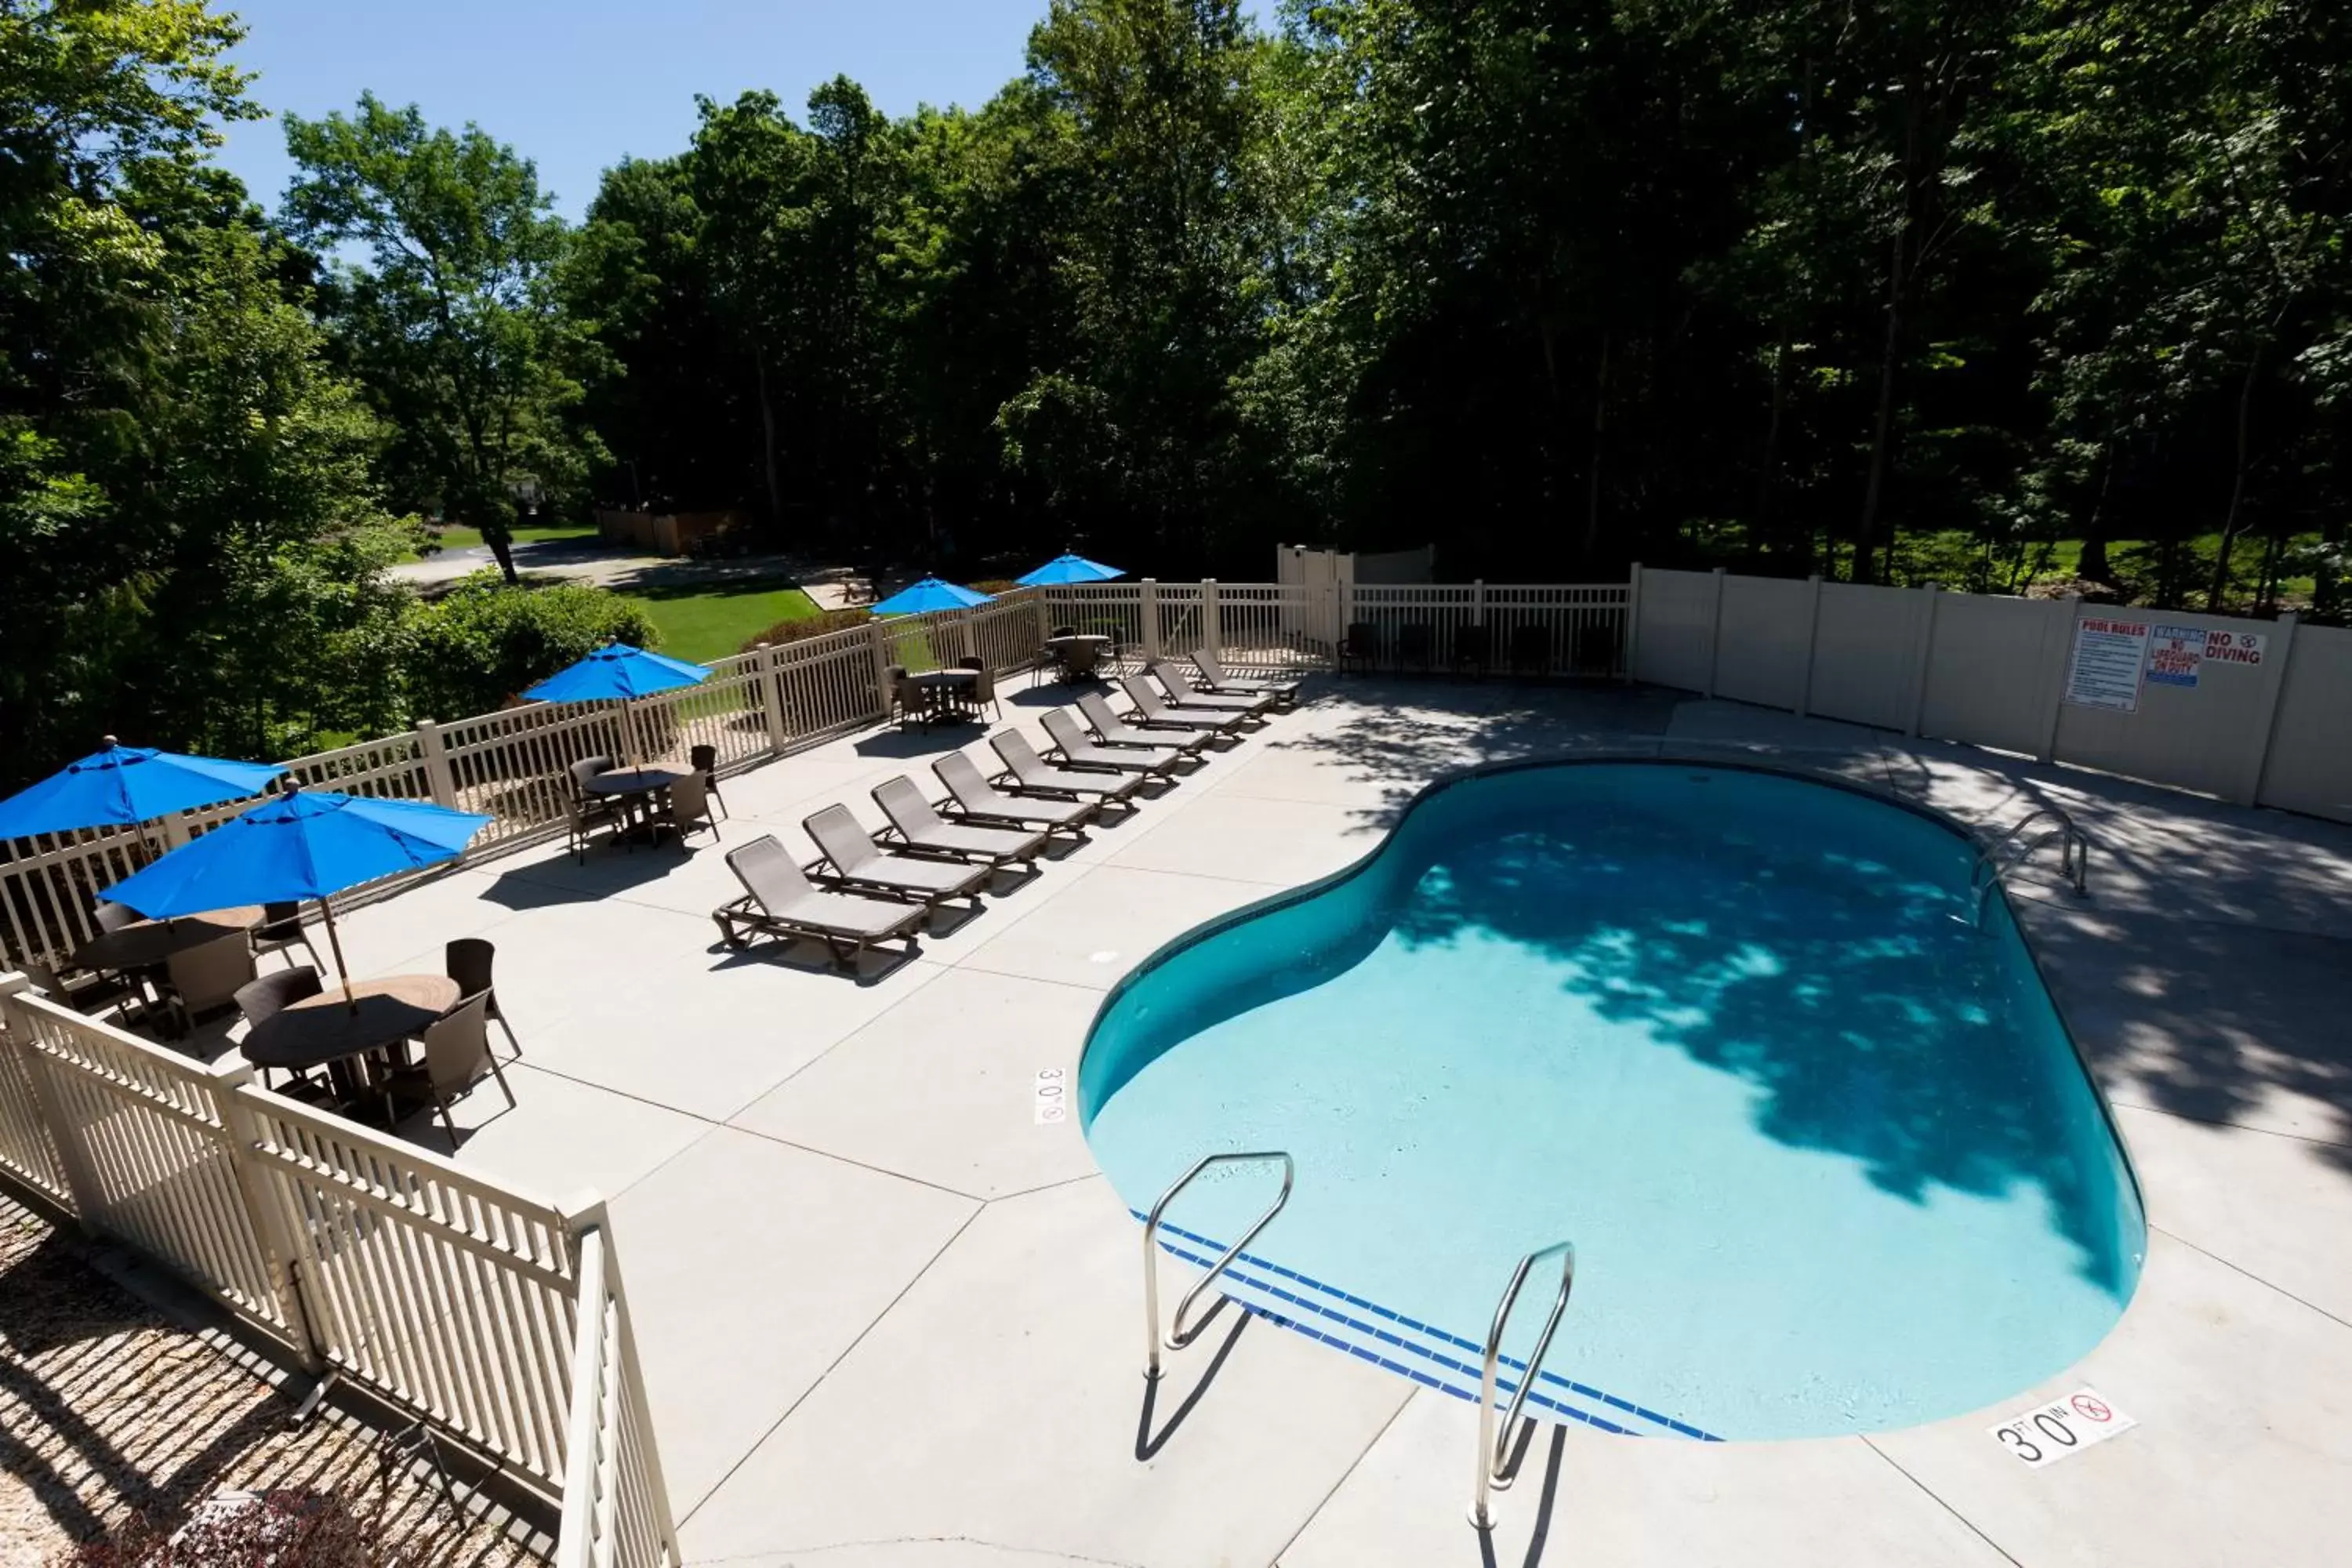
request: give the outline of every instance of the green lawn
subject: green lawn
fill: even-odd
[[[515,542],[537,542],[553,540],[592,541],[598,535],[593,525],[584,526],[573,523],[516,527],[511,533]],[[480,546],[484,542],[478,530],[470,527],[452,525],[433,530],[443,552],[466,550]],[[422,559],[422,555],[411,554],[409,560]]]
[[[784,584],[754,582],[698,591],[667,590],[621,595],[643,608],[659,633],[659,650],[672,657],[698,662],[735,654],[746,641],[777,623],[815,617],[823,612],[800,588]]]

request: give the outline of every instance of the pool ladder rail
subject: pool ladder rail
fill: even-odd
[[[1491,1492],[1507,1489],[1516,1479],[1519,1459],[1511,1453],[1512,1436],[1570,1300],[1575,1274],[1575,1249],[1572,1242],[1562,1240],[1527,1255],[1518,1263],[1499,1301],[1484,1348],[1480,1389],[1475,1485],[1468,1516],[1480,1532],[1490,1531],[1496,1522],[1490,1507]],[[1556,1257],[1560,1260],[1559,1284],[1549,1314],[1522,1372],[1497,1433],[1495,1405],[1502,1342],[1510,1318],[1530,1273],[1540,1264]]]
[[[1175,1198],[1207,1170],[1225,1165],[1280,1162],[1283,1173],[1280,1189],[1272,1204],[1223,1253],[1179,1301],[1163,1342],[1169,1351],[1183,1350],[1197,1338],[1206,1321],[1187,1327],[1186,1318],[1192,1307],[1283,1209],[1295,1187],[1296,1163],[1286,1151],[1219,1152],[1203,1157],[1162,1193],[1146,1219],[1143,1239],[1148,1379],[1158,1379],[1162,1367],[1158,1286],[1158,1237],[1164,1214]]]
[[[2087,895],[2087,864],[2091,844],[2087,836],[2062,807],[2044,804],[1994,837],[1979,840],[1972,866],[1969,893],[1969,924],[1980,927],[1991,889],[2007,871],[2021,864],[2039,849],[2055,841],[2061,847],[2061,871],[2079,897]]]

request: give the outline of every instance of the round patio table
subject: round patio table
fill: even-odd
[[[1108,636],[1097,634],[1072,634],[1045,639],[1043,646],[1059,671],[1062,680],[1073,680],[1091,674],[1113,648],[1114,639]]]
[[[634,837],[649,840],[656,835],[651,816],[652,800],[697,771],[688,765],[656,763],[631,769],[608,771],[583,781],[583,787],[587,793],[618,798],[624,803],[624,808],[635,818],[629,830]]]
[[[75,951],[71,961],[78,969],[119,972],[153,968],[166,963],[173,955],[240,931],[247,931],[262,921],[265,911],[260,906],[242,906],[160,921],[142,920],[110,931],[102,932]]]
[[[240,1047],[243,1054],[255,1066],[301,1071],[383,1048],[422,1033],[460,1000],[458,983],[444,975],[409,973],[353,982],[351,988],[356,1010],[345,1001],[341,985],[293,1004],[253,1026]]]
[[[922,672],[905,679],[921,693],[924,716],[927,722],[948,717],[961,717],[966,710],[963,696],[976,689],[979,671],[965,668],[949,668]]]

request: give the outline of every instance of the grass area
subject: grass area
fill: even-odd
[[[560,523],[516,527],[512,531],[513,542],[520,543],[562,540],[586,542],[597,538],[597,530],[592,525]],[[432,530],[442,552],[462,551],[480,546],[484,542],[478,529],[464,526],[453,525]],[[425,559],[421,553],[411,553],[406,560]]]
[[[816,617],[823,612],[799,587],[772,580],[622,595],[645,611],[659,634],[661,652],[696,663],[736,654],[746,641],[778,623]]]

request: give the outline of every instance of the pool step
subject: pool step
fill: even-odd
[[[1254,1253],[1243,1252],[1223,1279],[1225,1293],[1255,1313],[1428,1387],[1475,1404],[1478,1397],[1483,1344],[1435,1326],[1423,1324]],[[1552,1419],[1574,1422],[1613,1433],[1720,1441],[1695,1426],[1546,1370],[1528,1395],[1528,1408]],[[1224,1251],[1224,1244],[1161,1221],[1162,1249],[1199,1268],[1206,1268]],[[1504,1397],[1515,1392],[1525,1363],[1504,1357],[1497,1389]]]

